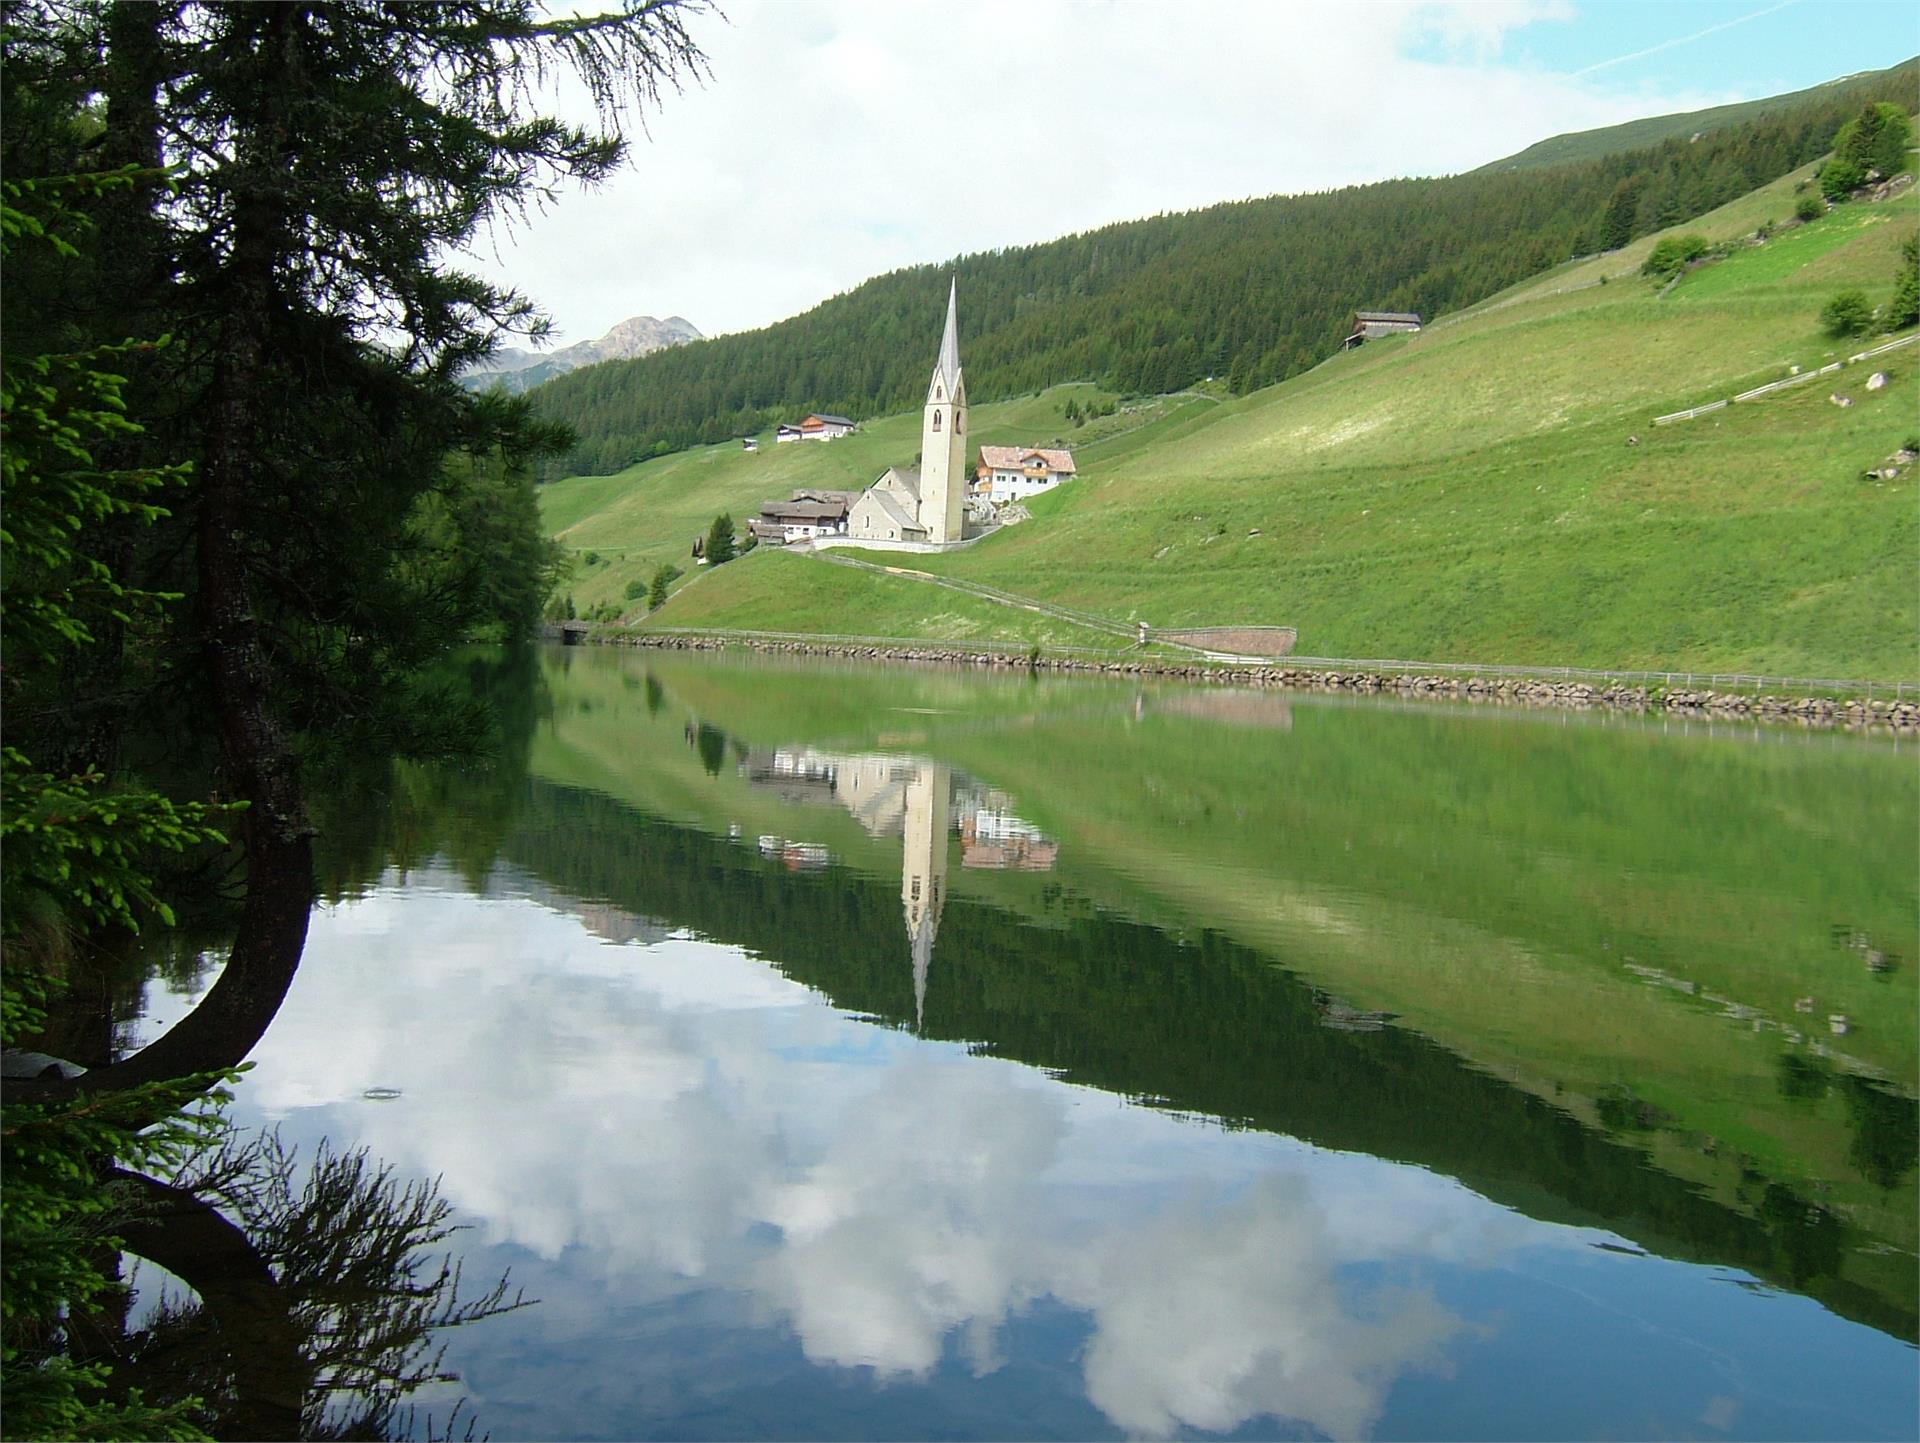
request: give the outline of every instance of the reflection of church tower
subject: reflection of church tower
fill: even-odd
[[[968,409],[957,340],[957,281],[951,288],[941,350],[930,382],[924,407],[919,492],[919,521],[931,543],[942,544],[962,540],[967,473],[966,469]]]
[[[904,826],[903,903],[911,953],[917,1027],[923,1018],[929,963],[943,903],[948,865],[948,840],[951,806],[951,770],[945,765],[920,761],[907,781]]]

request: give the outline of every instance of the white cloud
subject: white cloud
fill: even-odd
[[[1398,1375],[1438,1365],[1459,1324],[1417,1287],[1357,1287],[1356,1264],[1415,1276],[1426,1259],[1496,1261],[1529,1248],[1578,1246],[1433,1174],[1152,1112],[1015,1064],[873,1028],[733,948],[679,938],[644,947],[603,943],[572,918],[527,901],[465,898],[439,888],[432,872],[316,914],[305,962],[241,1092],[242,1113],[290,1119],[299,1135],[322,1130],[413,1175],[432,1176],[482,1241],[529,1249],[588,1290],[554,1296],[541,1328],[602,1308],[701,1291],[746,1299],[750,1316],[791,1327],[813,1363],[923,1378],[955,1341],[978,1373],[994,1369],[1001,1326],[1042,1297],[1083,1312],[1091,1325],[1083,1378],[1091,1401],[1131,1433],[1230,1428],[1267,1413],[1303,1421],[1331,1437],[1364,1434]],[[394,1101],[365,1101],[372,1085],[399,1089]]]
[[[551,310],[569,340],[589,339],[626,315],[681,313],[709,334],[770,323],[888,270],[990,248],[1027,244],[1129,218],[1245,197],[1471,169],[1548,135],[1735,98],[1725,93],[1638,95],[1501,63],[1502,39],[1523,26],[1564,18],[1566,6],[1514,0],[1451,4],[1201,0],[1174,8],[1103,0],[937,5],[874,0],[740,0],[694,26],[713,63],[710,83],[670,98],[635,142],[632,166],[596,193],[572,192],[483,263]]]

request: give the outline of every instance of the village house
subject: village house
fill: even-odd
[[[1351,349],[1371,340],[1394,334],[1418,332],[1423,328],[1419,314],[1370,311],[1356,311],[1349,336],[1343,343],[1343,349]]]
[[[976,474],[974,494],[998,505],[1044,492],[1077,474],[1073,456],[1067,450],[997,446],[980,447],[980,461]]]
[[[748,530],[761,542],[781,544],[847,533],[849,514],[857,494],[845,491],[803,489],[794,491],[788,500],[763,502],[759,516],[749,521]]]
[[[851,433],[855,428],[854,422],[846,417],[822,413],[813,413],[797,424],[783,423],[776,428],[776,443],[802,440],[832,440]]]

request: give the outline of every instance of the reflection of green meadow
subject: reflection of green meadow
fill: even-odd
[[[1243,942],[1355,1008],[1385,1010],[1485,1070],[1641,1147],[1661,1166],[1740,1208],[1757,1206],[1759,1179],[1801,1187],[1893,1251],[1849,1256],[1846,1272],[1912,1307],[1916,1184],[1911,1167],[1883,1188],[1863,1147],[1902,1148],[1912,1106],[1864,1123],[1859,1110],[1890,1090],[1911,1099],[1916,1071],[1914,930],[1920,789],[1907,748],[1861,738],[1458,708],[1421,710],[1175,688],[588,650],[552,655],[553,715],[534,745],[535,772],[707,830],[818,841],[864,872],[898,875],[898,840],[871,838],[839,807],[788,804],[701,755],[699,723],[742,748],[882,749],[936,757],[1013,794],[1017,811],[1061,841],[1059,871],[1044,877],[953,870],[953,892],[1057,921],[1041,894],[1059,884],[1108,909],[1189,933],[1208,928]],[[1892,955],[1892,971],[1868,971],[1867,948]],[[1863,1093],[1848,1077],[1874,1078],[1884,1091]]]

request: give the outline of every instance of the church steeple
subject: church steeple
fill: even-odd
[[[954,397],[961,381],[961,366],[957,333],[957,278],[950,282],[950,292],[943,337],[935,372],[935,381],[944,381],[946,397],[950,399]]]
[[[962,540],[967,479],[967,407],[957,330],[957,280],[951,283],[943,337],[924,407],[921,469],[919,522],[930,542],[945,544]]]
[[[941,763],[919,762],[906,784],[903,826],[903,870],[902,897],[909,943],[917,1030],[923,1018],[931,956],[943,906],[948,868],[947,844],[951,823],[952,769]]]

